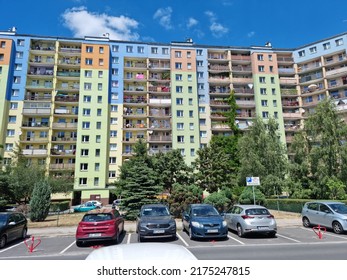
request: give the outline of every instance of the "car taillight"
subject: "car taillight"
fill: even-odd
[[[273,215],[269,215],[268,217],[267,215],[267,218],[274,219],[274,216]]]
[[[254,217],[246,215],[245,215],[240,216],[244,219],[253,219]]]

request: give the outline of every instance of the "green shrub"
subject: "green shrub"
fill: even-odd
[[[51,203],[50,210],[50,211],[55,212],[57,212],[59,208],[59,211],[64,211],[69,209],[70,207],[69,201],[59,201],[61,202],[57,202]]]
[[[31,212],[30,213],[30,220],[34,222],[37,222],[44,221],[48,215],[50,207],[51,193],[51,189],[47,181],[41,181],[37,183],[36,183],[33,190],[30,205]]]

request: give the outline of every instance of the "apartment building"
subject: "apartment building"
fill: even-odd
[[[315,108],[320,100],[329,96],[335,100],[338,109],[346,120],[345,111],[347,107],[347,61],[346,57],[347,33],[338,35],[294,49],[277,49],[268,44],[258,47],[232,47],[197,45],[191,40],[165,44],[137,42],[113,41],[106,37],[64,38],[18,34],[12,31],[0,32],[0,144],[4,145],[0,152],[4,165],[10,164],[12,150],[19,144],[23,154],[29,160],[45,167],[50,174],[58,176],[66,172],[75,178],[74,191],[68,198],[77,203],[91,199],[98,199],[108,204],[110,200],[109,184],[116,180],[121,164],[132,156],[134,144],[140,139],[147,143],[149,154],[179,149],[189,165],[194,161],[198,149],[206,145],[213,135],[232,135],[226,115],[229,109],[228,98],[232,92],[238,105],[235,124],[242,130],[248,130],[255,116],[261,116],[265,121],[271,116],[275,117],[279,125],[278,133],[281,141],[289,146],[296,131],[301,128],[305,119]]]

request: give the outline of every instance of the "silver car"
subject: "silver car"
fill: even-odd
[[[342,233],[347,230],[347,205],[341,202],[331,201],[314,201],[305,203],[301,213],[302,218],[303,226],[308,227],[315,225],[319,225],[324,227],[333,229],[334,232],[338,234]]]
[[[263,206],[255,205],[234,205],[224,216],[227,223],[229,229],[236,231],[239,237],[243,237],[249,233],[263,233],[271,237],[275,237],[277,230],[277,225],[274,216],[270,214],[269,210]]]

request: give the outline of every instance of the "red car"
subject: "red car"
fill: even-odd
[[[90,211],[84,215],[81,221],[78,225],[76,232],[76,245],[79,247],[89,242],[98,241],[104,242],[111,241],[116,244],[120,242],[120,237],[124,230],[124,219],[116,209],[103,208]]]

